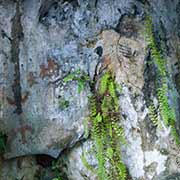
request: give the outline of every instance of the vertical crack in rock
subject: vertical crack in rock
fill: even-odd
[[[39,22],[42,22],[44,17],[47,15],[48,11],[54,4],[58,3],[58,0],[44,0],[43,2],[42,0],[41,6],[39,10]]]
[[[21,93],[20,74],[19,56],[20,51],[19,46],[23,36],[23,28],[21,22],[21,14],[20,10],[21,0],[18,0],[16,6],[16,12],[12,20],[12,25],[11,34],[12,38],[11,51],[11,60],[13,64],[14,62],[14,81],[12,85],[12,89],[14,96],[14,103],[16,107],[15,113],[20,114],[22,113],[22,107],[21,102],[22,98]]]

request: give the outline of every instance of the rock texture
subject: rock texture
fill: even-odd
[[[9,180],[20,179],[24,178],[29,180],[31,179],[35,180],[35,176],[38,171],[39,167],[36,164],[36,162],[34,158],[29,156],[30,157],[22,157],[12,160],[7,161],[5,162],[1,162],[0,165],[1,169],[0,170],[0,178],[4,180]]]
[[[97,162],[92,152],[92,140],[85,140],[83,122],[89,115],[88,96],[92,93],[89,84],[85,83],[84,89],[78,94],[78,81],[64,82],[63,78],[79,69],[93,79],[95,73],[100,73],[102,69],[108,66],[115,73],[117,82],[122,85],[122,92],[119,97],[119,101],[127,143],[122,149],[123,160],[128,169],[131,179],[136,180],[156,180],[175,179],[179,178],[180,168],[180,156],[179,149],[170,134],[170,129],[164,126],[160,129],[155,127],[150,119],[147,101],[149,97],[157,104],[155,93],[156,68],[148,62],[149,52],[144,32],[145,15],[152,16],[157,41],[161,44],[170,76],[169,81],[169,100],[176,113],[177,129],[180,130],[179,100],[180,85],[179,81],[180,35],[180,2],[176,0],[145,1],[141,0],[58,0],[0,0],[0,130],[8,135],[7,149],[4,155],[4,166],[1,180],[8,180],[7,173],[11,163],[16,161],[6,160],[13,158],[30,155],[46,154],[59,159],[64,163],[62,170],[70,180],[97,179],[96,174],[88,169],[83,163],[82,156],[85,155],[88,163],[96,170]],[[33,180],[37,162],[31,157],[26,162],[31,164],[31,173],[24,174],[24,179]],[[14,163],[14,172],[19,178],[23,178],[21,172]],[[63,107],[62,101],[68,102],[67,106]],[[33,165],[29,162],[33,161]]]

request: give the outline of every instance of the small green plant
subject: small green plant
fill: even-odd
[[[60,97],[58,101],[58,105],[61,110],[63,110],[69,107],[70,102],[62,97]]]
[[[83,164],[86,168],[92,172],[97,173],[93,170],[95,169],[90,165],[89,164],[87,161],[86,157],[84,156],[87,155],[87,152],[83,152],[81,156],[81,160]]]
[[[179,139],[178,134],[175,127],[176,117],[175,111],[174,110],[170,105],[168,99],[168,79],[169,75],[167,71],[166,64],[166,60],[162,55],[161,51],[158,49],[155,38],[154,37],[152,19],[149,17],[147,17],[146,22],[146,32],[145,30],[146,39],[148,43],[148,47],[150,48],[151,52],[151,56],[155,65],[156,65],[158,72],[158,78],[157,80],[159,88],[157,88],[157,95],[159,106],[159,111],[165,125],[171,127],[171,131],[173,136],[174,137],[177,144],[179,144],[180,143]],[[154,107],[150,107],[149,106],[150,116],[152,120],[155,124],[155,126],[157,122],[157,118],[154,114]]]
[[[77,81],[78,83],[78,93],[82,93],[81,92],[84,88],[86,83],[89,82],[90,82],[90,80],[89,76],[85,73],[83,72],[79,69],[80,70],[77,70],[66,76],[66,77],[62,80],[66,83],[70,81]]]
[[[151,103],[151,105],[149,107],[149,115],[152,122],[155,126],[158,126],[159,124],[158,113],[157,115],[156,109],[153,103]]]
[[[94,143],[95,154],[98,161],[98,165],[97,174],[99,180],[125,180],[127,175],[125,166],[122,161],[121,157],[121,153],[120,149],[121,145],[125,143],[125,139],[124,130],[120,123],[120,118],[119,99],[117,95],[117,90],[119,87],[115,82],[115,78],[111,72],[105,72],[100,81],[99,86],[95,93],[90,99],[90,111],[91,109],[90,118],[92,126],[91,132],[91,136]],[[83,160],[87,167],[87,162],[85,161],[83,156]]]
[[[84,137],[87,139],[89,137],[90,133],[89,125],[90,127],[89,120],[90,122],[89,118],[89,117],[83,121],[84,131]]]
[[[59,161],[53,161],[52,164],[52,169],[55,173],[57,177],[51,180],[63,180],[62,177],[62,172],[60,171],[61,167],[61,165]]]

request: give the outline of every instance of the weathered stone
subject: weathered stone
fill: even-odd
[[[111,68],[116,72],[116,76],[118,81],[127,85],[132,88],[133,91],[136,91],[141,90],[144,84],[143,74],[144,68],[144,61],[145,55],[143,50],[145,49],[145,43],[143,38],[140,33],[142,30],[139,26],[139,33],[138,31],[139,36],[135,38],[129,38],[122,36],[122,37],[117,33],[111,30],[112,31],[104,31],[102,34],[103,44],[104,54],[103,52],[104,58],[104,66],[108,65],[109,66],[113,66],[109,68]]]
[[[62,157],[60,157],[61,162],[64,164],[64,168],[61,170],[66,174],[67,174],[69,180],[76,180],[74,179],[82,180],[86,179],[93,180],[97,180],[97,176],[95,172],[97,169],[97,161],[93,152],[93,145],[92,141],[88,140],[82,144],[79,144],[73,148],[73,150],[68,151],[63,154]],[[87,167],[88,166],[90,167]]]
[[[180,178],[180,174],[179,173],[175,173],[167,176],[161,177],[160,177],[156,180],[179,180]]]
[[[48,154],[56,158],[63,149],[76,143],[83,135],[83,127],[82,123],[88,112],[88,99],[87,97],[89,93],[88,87],[80,94],[78,94],[77,87],[77,82],[75,82],[64,84],[62,82],[63,77],[69,74],[74,69],[80,68],[83,71],[87,72],[86,63],[79,63],[78,60],[79,56],[77,52],[78,48],[78,43],[72,41],[62,47],[56,43],[62,42],[63,35],[58,34],[60,30],[54,31],[55,39],[50,42],[47,38],[53,35],[53,32],[50,33],[44,29],[44,27],[35,23],[39,6],[38,2],[32,1],[32,4],[36,6],[36,8],[29,6],[28,1],[27,1],[20,5],[13,3],[1,6],[2,11],[8,13],[9,8],[13,5],[21,15],[17,14],[9,14],[10,18],[5,20],[8,24],[10,20],[17,20],[20,28],[18,29],[17,22],[12,23],[11,32],[12,36],[10,41],[6,38],[1,38],[7,45],[4,47],[1,43],[2,71],[2,85],[1,96],[3,103],[3,108],[1,112],[1,129],[5,130],[8,136],[8,147],[5,157],[8,158],[30,154]],[[58,106],[59,96],[65,97],[70,102],[68,108],[61,110]],[[30,11],[34,14],[26,13]],[[23,32],[23,38],[20,37]],[[11,41],[15,43],[11,45]],[[71,52],[69,55],[69,49]],[[67,63],[69,60],[70,64]],[[13,61],[11,61],[13,56]],[[6,26],[1,27],[5,28]]]
[[[22,157],[15,159],[5,161],[5,160],[0,159],[0,179],[5,180],[23,179],[28,180],[36,180],[36,174],[38,173],[39,169],[38,165],[37,165],[34,157],[30,156],[28,157]]]

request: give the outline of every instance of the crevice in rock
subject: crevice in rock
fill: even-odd
[[[12,20],[12,25],[11,34],[12,38],[11,45],[11,60],[14,65],[14,81],[12,85],[12,89],[14,96],[14,103],[16,107],[15,113],[20,114],[22,113],[22,107],[21,103],[22,99],[21,92],[20,73],[20,67],[19,58],[20,50],[19,45],[20,47],[20,41],[22,40],[23,36],[23,28],[21,22],[21,11],[20,13],[21,0],[18,0],[16,4],[16,12]]]
[[[60,7],[59,3],[64,4],[62,3],[68,2],[66,3],[71,3],[73,7],[75,7],[79,6],[77,0],[60,0],[62,1],[58,0],[49,0],[47,1],[43,1],[40,8],[39,9],[39,22],[45,25],[48,23],[45,22],[46,16],[47,18],[49,14],[49,10],[52,8],[54,8],[56,11],[58,8],[59,5]],[[64,16],[63,13],[62,16]]]
[[[144,79],[144,86],[142,91],[143,91],[145,102],[147,107],[149,107],[151,105],[152,101],[152,97],[155,97],[156,95],[156,91],[157,85],[155,79],[157,79],[157,75],[156,68],[150,57],[150,50],[148,50],[145,58],[145,62]],[[154,142],[156,139],[156,135],[155,137],[156,131],[156,129],[149,116],[146,116],[145,126],[150,136],[149,141],[151,147],[153,147]]]
[[[180,1],[179,1],[176,8],[177,17],[180,17]],[[180,39],[180,18],[178,18],[177,29],[178,30],[177,34]]]
[[[137,1],[143,4],[143,5],[148,4],[146,5],[150,5],[150,2],[147,0],[135,0]]]
[[[169,54],[169,48],[167,44],[167,33],[166,29],[162,20],[160,18],[159,22],[156,22],[155,26],[154,24],[154,36],[156,37],[154,37],[156,41],[159,46],[157,46],[158,50],[161,51],[162,54],[166,56],[167,55]]]
[[[47,16],[48,14],[49,9],[54,5],[57,6],[58,4],[58,0],[50,0],[48,1],[43,1],[39,10],[39,22],[43,23],[41,22],[43,22],[43,18]]]
[[[121,35],[122,36],[124,36],[128,38],[135,37],[137,37],[138,29],[138,27],[135,21],[135,15],[130,15],[125,14],[121,15],[121,16],[119,20],[119,22],[115,28],[115,31]]]
[[[41,154],[37,155],[36,156],[36,161],[38,165],[40,165],[45,168],[48,167],[49,167],[53,164],[52,163],[55,159],[52,157],[47,155]]]
[[[1,35],[3,39],[6,38],[11,42],[12,40],[2,28],[1,31]]]
[[[146,103],[147,106],[151,105],[150,104],[151,99],[149,98],[156,95],[156,84],[155,80],[157,77],[156,67],[155,66],[153,62],[152,64],[152,59],[150,57],[150,50],[148,50],[148,51],[145,58],[145,64],[146,62],[145,66],[144,75],[144,80],[145,84],[144,82],[143,92]]]

